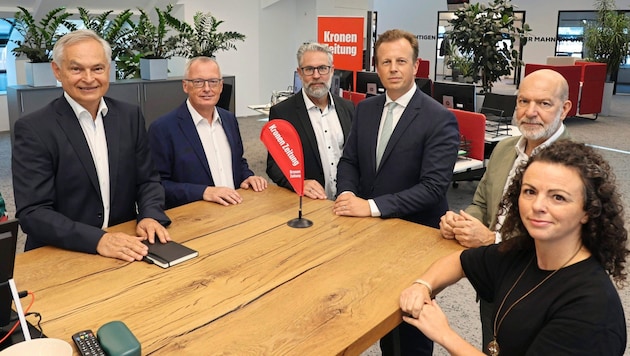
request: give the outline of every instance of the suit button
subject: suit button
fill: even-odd
[[[103,213],[98,213],[97,216],[99,219],[103,218]]]

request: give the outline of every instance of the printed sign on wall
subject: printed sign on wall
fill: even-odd
[[[333,53],[335,68],[340,69],[358,71],[362,70],[363,64],[363,43],[364,21],[364,17],[318,17],[318,42],[329,45]]]

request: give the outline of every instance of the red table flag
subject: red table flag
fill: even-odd
[[[288,121],[277,119],[269,121],[263,128],[261,132],[260,138],[275,161],[298,195],[303,197],[304,176],[303,151],[301,141],[294,127]]]

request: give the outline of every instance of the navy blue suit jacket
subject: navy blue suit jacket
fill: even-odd
[[[440,218],[448,209],[446,193],[451,180],[459,146],[459,134],[457,121],[453,114],[436,101],[417,89],[395,128],[383,154],[380,167],[376,167],[376,149],[379,126],[386,98],[384,94],[366,99],[360,102],[356,108],[351,131],[338,166],[337,185],[337,193],[349,191],[364,199],[373,199],[384,218],[396,217],[438,228]]]
[[[202,200],[204,190],[209,186],[215,186],[202,144],[202,143],[185,101],[181,106],[154,121],[149,128],[149,141],[154,160],[162,180],[166,195],[166,206],[169,208],[195,201]],[[234,187],[238,189],[243,181],[254,174],[249,168],[246,160],[243,156],[244,151],[239,128],[235,115],[224,109],[216,107],[231,149],[231,155]]]
[[[77,117],[65,97],[61,96],[39,110],[16,121],[14,128],[15,139],[12,154],[12,169],[17,215],[23,230],[27,235],[26,250],[48,245],[96,254],[96,247],[104,232],[101,228],[104,212],[96,169],[86,140]],[[159,176],[153,164],[148,144],[144,120],[139,107],[105,97],[108,112],[103,121],[107,141],[110,182],[110,226],[134,219],[152,218],[167,226],[170,222],[164,211],[164,193]]]

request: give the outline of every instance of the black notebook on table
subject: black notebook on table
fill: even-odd
[[[198,256],[198,252],[174,241],[170,241],[166,243],[162,243],[157,240],[153,245],[146,240],[143,241],[149,248],[146,258],[155,264],[163,268],[167,268]]]

